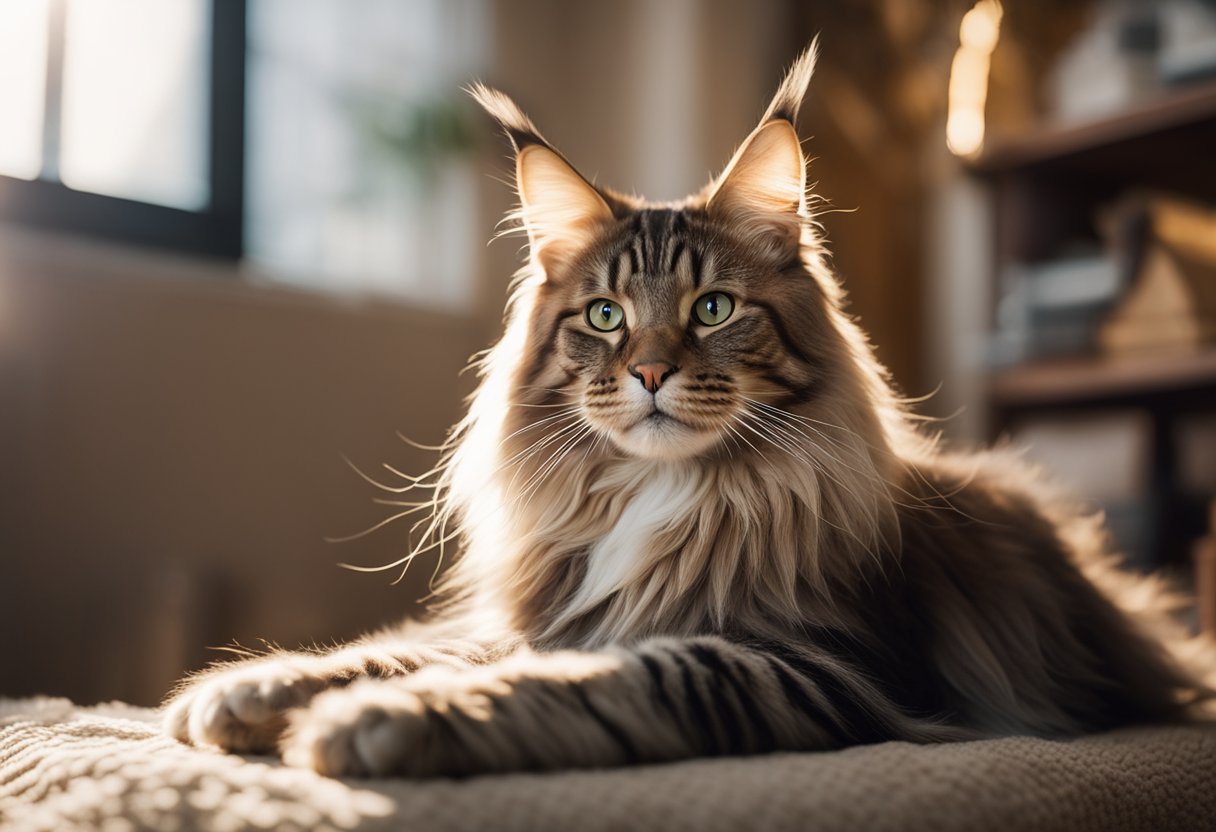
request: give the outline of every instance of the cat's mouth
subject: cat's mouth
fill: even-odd
[[[687,458],[705,450],[718,440],[715,432],[699,428],[661,408],[656,405],[621,432],[612,432],[617,445],[631,455],[643,458],[675,460]]]
[[[616,446],[630,456],[652,459],[684,459],[704,452],[721,440],[721,431],[707,419],[698,419],[696,409],[685,409],[680,401],[662,395],[657,402],[654,397],[638,395],[616,405],[616,412],[601,416],[594,407],[588,414],[588,421],[610,437]]]
[[[659,408],[657,404],[648,413],[635,422],[631,429],[635,429],[642,426],[659,426],[668,424],[672,424],[684,427],[689,427],[685,422],[665,411]]]

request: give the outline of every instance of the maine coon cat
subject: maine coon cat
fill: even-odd
[[[1064,736],[1138,721],[1188,719],[1209,695],[1154,583],[1122,574],[1113,566],[1099,522],[1070,509],[1014,459],[1000,454],[952,455],[934,446],[894,395],[862,332],[843,310],[842,290],[826,262],[794,122],[814,65],[814,46],[797,60],[760,122],[714,182],[679,204],[653,204],[590,184],[557,152],[506,95],[478,85],[472,93],[505,129],[516,151],[516,179],[530,255],[509,296],[504,337],[480,362],[481,383],[435,474],[416,483],[436,496],[430,540],[459,539],[460,555],[443,580],[433,621],[390,629],[330,651],[282,652],[220,665],[184,682],[167,703],[166,730],[186,742],[238,751],[279,751],[287,762],[334,775],[445,775],[673,760],[695,756],[829,748],[888,740],[932,742],[1015,732]]]

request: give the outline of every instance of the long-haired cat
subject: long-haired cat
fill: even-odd
[[[760,122],[714,182],[680,203],[653,204],[593,185],[577,172],[506,95],[477,85],[472,94],[503,125],[516,151],[516,180],[530,256],[510,295],[504,337],[480,362],[481,384],[436,473],[416,484],[435,493],[431,541],[460,537],[460,556],[441,583],[442,604],[431,622],[390,629],[329,652],[280,652],[215,667],[182,683],[166,706],[167,731],[187,742],[237,751],[280,751],[284,760],[332,775],[450,775],[663,761],[697,756],[831,748],[890,740],[929,742],[1014,733],[1063,736],[1139,721],[1189,718],[1209,696],[1184,639],[1170,625],[1156,585],[1121,574],[1111,563],[1100,526],[1053,496],[1016,461],[999,454],[951,456],[922,435],[893,393],[863,334],[847,315],[811,209],[795,118],[814,65],[814,46],[797,60]]]

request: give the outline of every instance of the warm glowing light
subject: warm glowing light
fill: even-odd
[[[961,155],[969,155],[975,153],[982,146],[984,135],[984,122],[982,114],[972,109],[963,109],[952,113],[948,116],[947,127],[948,147],[955,153]]]
[[[64,38],[62,140],[59,173],[65,184],[78,189],[195,210],[207,204],[206,80],[208,0],[68,0]]]
[[[0,126],[0,174],[26,179],[34,179],[39,175],[42,165],[42,145],[47,55],[49,0],[0,1]]]
[[[946,128],[947,145],[952,153],[962,156],[974,156],[982,149],[985,132],[985,111],[991,56],[999,40],[999,31],[1003,8],[998,0],[980,0],[962,19],[959,32],[960,45],[952,63],[948,95],[949,109]]]
[[[970,48],[991,53],[996,46],[999,36],[999,28],[1003,10],[998,0],[982,0],[963,16],[960,26],[960,43]]]

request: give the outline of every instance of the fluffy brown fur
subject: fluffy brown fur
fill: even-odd
[[[459,537],[461,555],[442,581],[440,614],[425,628],[389,630],[332,653],[279,654],[216,669],[185,683],[168,705],[167,727],[182,740],[234,749],[280,748],[286,760],[334,774],[450,774],[663,760],[706,754],[821,748],[892,739],[936,741],[999,733],[1074,734],[1136,721],[1189,718],[1206,695],[1196,651],[1169,622],[1164,594],[1151,581],[1134,581],[1114,568],[1100,524],[1072,509],[1011,455],[948,455],[922,434],[893,393],[862,332],[843,310],[842,292],[827,264],[805,185],[805,164],[793,124],[814,65],[813,47],[797,61],[756,129],[706,190],[678,204],[655,205],[591,185],[552,147],[508,97],[478,85],[472,93],[504,127],[516,150],[521,225],[528,233],[530,258],[511,291],[504,337],[480,362],[482,381],[439,469],[413,486],[435,490],[434,514],[421,547]]]

